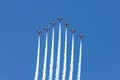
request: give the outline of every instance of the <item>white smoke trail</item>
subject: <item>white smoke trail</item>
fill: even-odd
[[[34,80],[38,80],[38,76],[39,68],[39,62],[40,50],[40,35],[38,38],[38,49],[37,58],[36,67],[35,76]]]
[[[72,34],[72,45],[71,56],[71,60],[70,67],[69,80],[74,80],[72,79],[73,75],[73,67],[74,55],[74,34]]]
[[[82,39],[80,42],[80,47],[79,58],[78,69],[77,80],[80,80],[81,78],[81,67],[82,55]]]
[[[67,54],[67,29],[66,27],[65,34],[65,43],[64,54],[64,58],[63,67],[63,71],[62,80],[65,80],[66,72],[66,66]]]
[[[42,65],[44,65],[43,69],[43,73],[42,80],[46,80],[46,67],[47,63],[46,65],[47,61],[47,56],[48,44],[48,33],[46,31],[46,42],[45,51],[44,60],[44,64]]]
[[[58,43],[58,47],[57,60],[56,69],[56,73],[55,80],[59,80],[59,75],[60,63],[60,55],[61,43],[61,23],[59,23],[59,36]]]
[[[54,59],[53,61],[54,56],[54,28],[53,26],[52,38],[52,43],[51,56],[50,65],[49,76],[49,80],[52,80],[53,68]]]

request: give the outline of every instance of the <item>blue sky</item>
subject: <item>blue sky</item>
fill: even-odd
[[[38,28],[42,29],[43,30],[44,26],[49,25],[49,24],[52,20],[56,20],[57,16],[62,16],[64,19],[64,21],[69,21],[70,25],[68,29],[71,29],[73,26],[77,31],[75,35],[75,62],[74,64],[77,68],[78,53],[79,47],[78,49],[79,38],[76,36],[81,32],[86,36],[83,40],[83,47],[82,68],[82,75],[81,80],[120,80],[120,57],[120,46],[119,48],[120,42],[119,44],[120,38],[119,36],[120,32],[120,27],[119,29],[120,23],[120,4],[119,6],[120,1],[118,0],[63,0],[18,0],[0,0],[0,80],[33,80],[34,78],[36,60],[37,50],[37,40],[38,38],[35,32]],[[41,62],[40,67],[40,72],[39,76],[40,80],[42,75],[42,65],[44,53],[44,49],[45,33],[44,30],[43,33],[41,37],[42,45],[41,49],[42,49],[40,57]],[[69,36],[68,35],[70,46],[71,42],[71,34],[72,33],[68,32]],[[75,77],[77,69],[75,67],[74,74],[74,79],[76,79]],[[49,40],[50,42],[51,40],[51,30],[49,33]],[[50,53],[48,53],[48,64],[47,64],[49,67],[49,61]],[[57,32],[58,28],[56,25],[56,38],[57,36]],[[63,35],[64,33],[64,27],[62,27]],[[49,43],[49,49],[51,45],[49,41]],[[69,70],[68,68],[67,72],[67,74]],[[63,56],[61,53],[61,57]],[[47,70],[49,70],[48,67]],[[69,54],[68,57],[70,56]],[[48,73],[47,76],[48,78]]]

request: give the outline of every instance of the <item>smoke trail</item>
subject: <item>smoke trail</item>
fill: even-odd
[[[66,27],[65,34],[65,43],[64,54],[64,58],[63,67],[63,71],[62,80],[65,80],[66,72],[66,62],[67,56],[66,58],[67,54],[67,29]]]
[[[59,75],[60,63],[60,54],[61,42],[61,23],[59,23],[59,36],[58,43],[58,47],[57,60],[56,71],[56,75],[55,80],[59,80]]]
[[[52,80],[53,68],[54,59],[53,61],[54,55],[54,28],[53,26],[52,38],[52,45],[51,54],[50,67],[49,76],[49,80]]]
[[[81,66],[82,54],[82,39],[80,42],[80,49],[79,58],[78,69],[77,80],[80,80],[81,76]]]
[[[39,61],[40,49],[40,35],[38,38],[38,49],[37,58],[36,67],[35,76],[34,80],[38,80],[38,76],[39,68]]]
[[[73,75],[73,62],[74,58],[73,60],[74,56],[74,34],[72,34],[72,45],[71,56],[71,60],[70,67],[69,80],[74,80],[72,79]]]
[[[46,31],[46,44],[45,49],[44,62],[43,73],[42,80],[46,80],[46,67],[47,63],[46,65],[47,61],[47,56],[48,44],[48,33]]]

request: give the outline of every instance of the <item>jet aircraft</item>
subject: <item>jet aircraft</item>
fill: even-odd
[[[66,22],[62,24],[66,27],[70,26],[69,25],[69,24],[70,23]]]
[[[50,23],[52,26],[53,27],[57,24],[53,21]]]
[[[77,31],[73,28],[70,30],[72,33],[73,35],[75,31],[76,32]]]
[[[57,19],[60,23],[63,19],[61,16],[57,18]]]
[[[39,30],[38,30],[35,32],[39,35],[38,36],[42,34],[43,33]]]
[[[80,37],[81,40],[84,36],[84,35],[80,33],[78,36]]]
[[[47,33],[50,29],[49,29],[47,25],[44,29]]]

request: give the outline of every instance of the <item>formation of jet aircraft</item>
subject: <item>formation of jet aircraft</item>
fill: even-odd
[[[62,24],[66,27],[70,26],[69,25],[69,24],[70,23],[66,22]],[[63,19],[61,16],[57,18],[57,19],[60,23]],[[39,35],[37,36],[41,35],[42,32],[39,30],[38,30],[35,32]],[[50,29],[49,29],[47,25],[44,29],[47,33]],[[53,27],[57,24],[53,21],[50,23],[52,26]],[[72,33],[73,35],[75,31],[76,32],[77,31],[73,28],[70,30]],[[80,33],[78,36],[80,37],[81,40],[84,36],[84,35]]]

